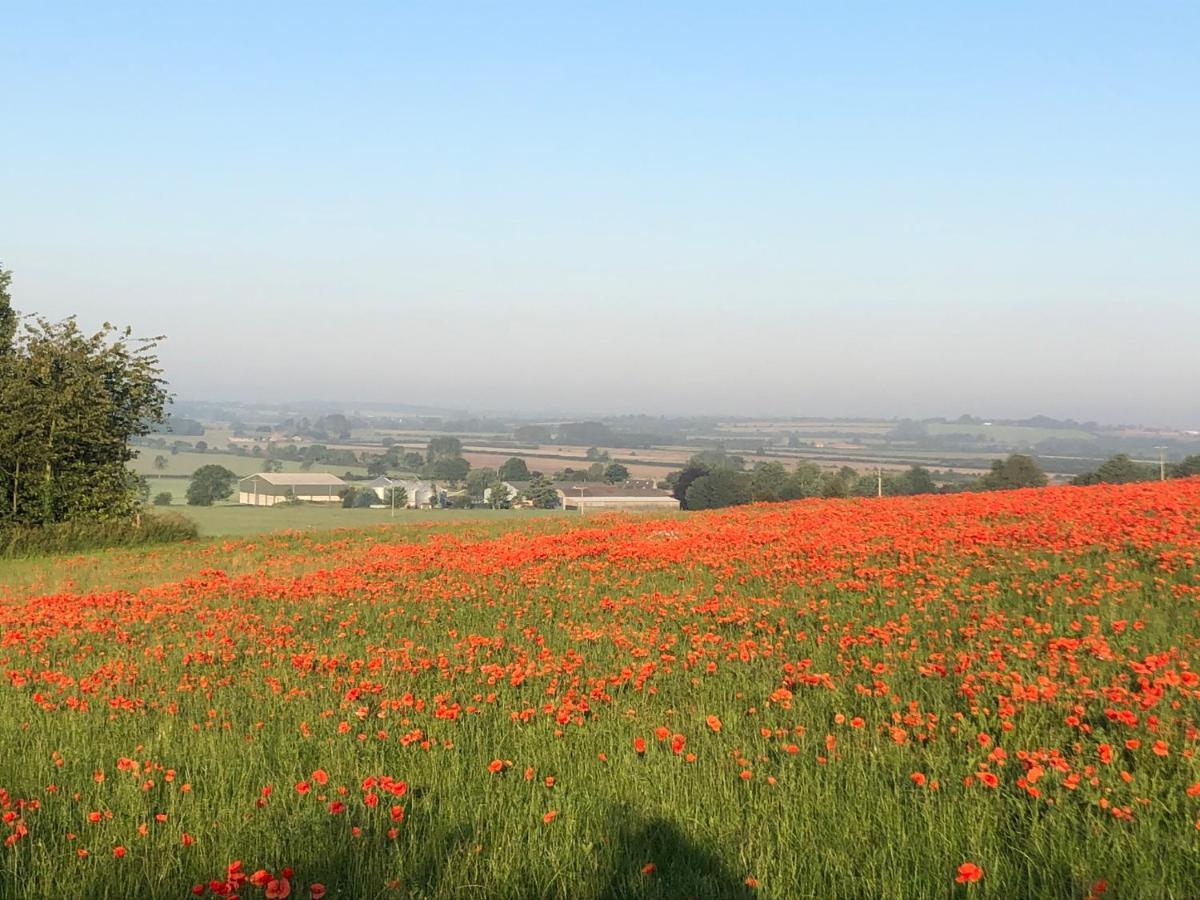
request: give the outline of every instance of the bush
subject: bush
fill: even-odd
[[[153,504],[156,506],[167,506],[171,505],[173,498],[172,492],[159,492],[153,499]]]
[[[194,539],[199,535],[195,523],[181,515],[172,513],[154,514],[145,513],[138,521],[130,520],[90,522],[73,521],[44,526],[25,526],[0,529],[0,558],[12,558],[61,553],[71,553],[110,547],[151,545]]]

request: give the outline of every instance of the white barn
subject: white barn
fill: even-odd
[[[246,505],[269,506],[292,500],[325,503],[340,503],[342,491],[349,486],[339,477],[326,473],[255,473],[239,480],[239,502]]]

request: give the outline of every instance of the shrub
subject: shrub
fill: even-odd
[[[74,521],[44,526],[24,526],[0,529],[0,558],[10,558],[74,552],[110,547],[151,545],[194,539],[199,535],[195,523],[181,515],[169,513],[153,514],[145,513],[138,520]]]
[[[167,506],[171,505],[173,498],[172,492],[159,492],[153,499],[153,504],[156,506]]]

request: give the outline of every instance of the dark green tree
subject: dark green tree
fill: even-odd
[[[238,479],[235,473],[220,465],[210,464],[201,467],[194,472],[186,492],[186,500],[189,505],[200,506],[211,506],[214,502],[226,499],[232,495]]]
[[[694,480],[686,491],[686,507],[691,510],[713,509],[750,503],[752,498],[750,477],[723,467]]]
[[[751,472],[751,485],[752,497],[754,501],[776,502],[782,499],[782,494],[787,483],[789,474],[782,463],[774,461],[756,463]]]
[[[0,266],[0,357],[12,351],[17,328],[17,313],[12,309],[10,296],[11,272]]]
[[[168,398],[155,353],[156,341],[133,339],[130,330],[107,325],[90,336],[79,329],[74,318],[55,323],[36,317],[8,338],[0,355],[0,525],[50,524],[63,521],[132,519],[139,511],[138,485],[128,477],[127,463],[136,455],[129,442],[162,422]],[[11,329],[7,297],[0,306],[5,334]]]
[[[460,438],[442,435],[431,438],[428,443],[425,461],[430,464],[439,460],[458,458],[462,456],[462,444]]]
[[[557,508],[560,502],[557,492],[550,481],[540,474],[536,474],[531,477],[529,486],[525,489],[525,494],[534,508],[548,509]]]
[[[170,506],[173,500],[173,496],[171,492],[160,492],[153,497],[153,504],[156,506]]]
[[[488,505],[494,509],[506,509],[510,507],[512,498],[508,488],[503,482],[497,481],[490,485],[488,496]]]
[[[515,457],[511,457],[500,466],[498,473],[499,479],[506,481],[526,481],[530,479],[530,473],[526,462],[523,458]]]
[[[673,495],[680,503],[682,508],[688,509],[687,500],[687,491],[696,480],[709,474],[711,470],[706,466],[692,461],[681,470],[668,476],[667,480]]]
[[[466,479],[470,470],[470,463],[462,457],[443,457],[435,460],[424,467],[423,471],[427,477],[445,481],[460,481]]]
[[[1004,460],[995,460],[992,464],[991,471],[980,479],[980,486],[986,490],[1003,490],[1045,486],[1048,481],[1047,476],[1032,457],[1021,454],[1012,454]]]
[[[627,481],[630,476],[628,468],[622,464],[613,462],[605,467],[603,473],[603,480],[611,484],[621,483]]]
[[[822,472],[819,466],[809,461],[800,461],[780,490],[780,500],[791,500],[821,496],[821,486]]]
[[[1180,462],[1172,466],[1170,471],[1171,477],[1178,478],[1191,477],[1200,475],[1200,454],[1187,456]]]

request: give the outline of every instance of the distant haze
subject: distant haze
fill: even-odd
[[[174,392],[189,398],[388,400],[476,409],[866,416],[1049,416],[1200,427],[1200,365],[1200,4],[1161,4],[682,4],[152,4],[8,7],[0,72],[5,97],[0,142],[0,263],[14,271],[13,304],[23,311],[118,323],[169,336],[161,351]]]

